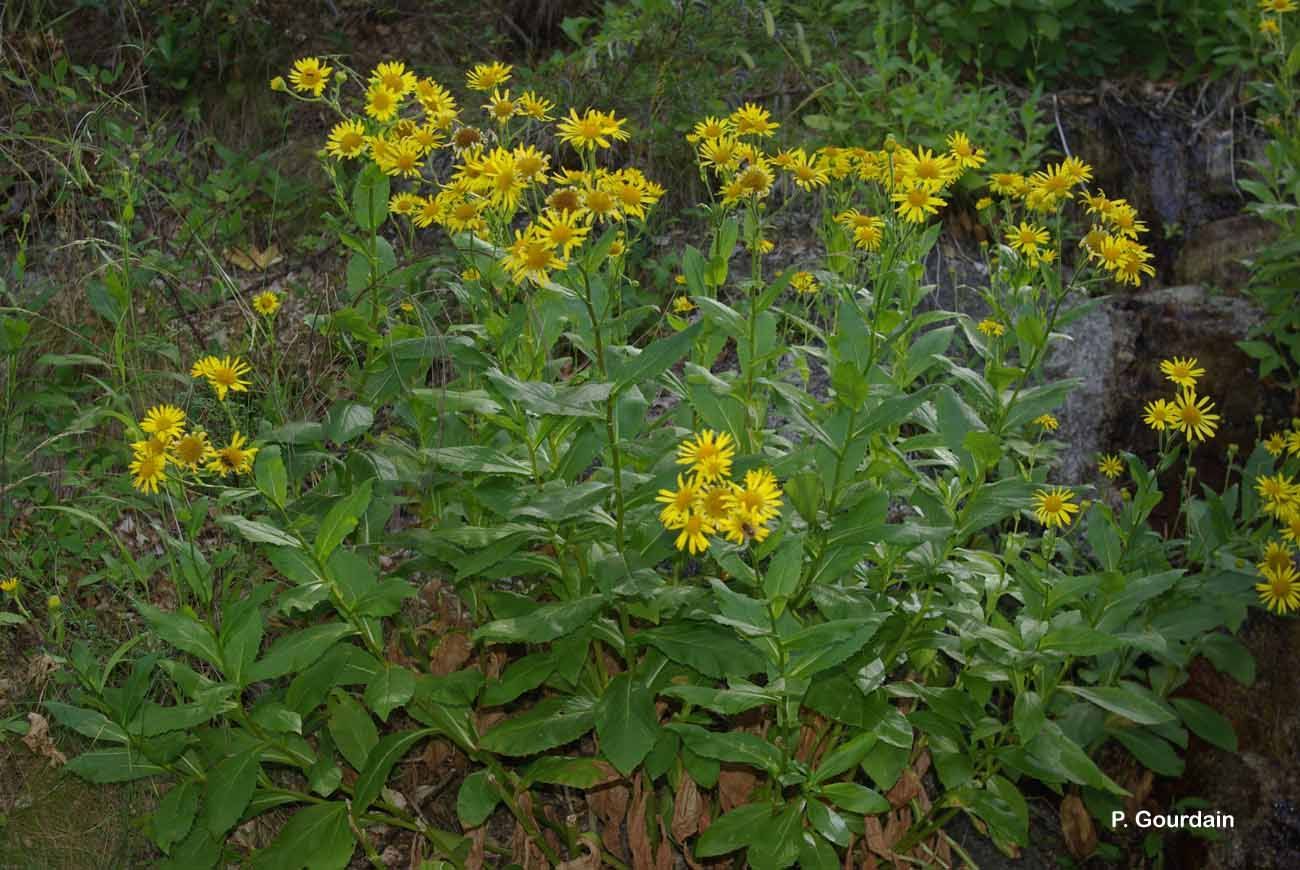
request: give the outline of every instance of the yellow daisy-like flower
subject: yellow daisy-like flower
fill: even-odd
[[[1021,173],[994,173],[990,176],[989,188],[993,193],[1006,196],[1020,196],[1025,192],[1027,181]]]
[[[766,161],[760,159],[751,163],[736,175],[735,182],[742,194],[747,196],[766,197],[770,192],[774,180],[774,176]]]
[[[861,250],[872,252],[879,250],[883,238],[884,222],[883,218],[872,216],[871,223],[856,225],[853,229],[853,238],[855,246]]]
[[[1074,496],[1073,492],[1063,487],[1055,487],[1050,490],[1038,490],[1033,495],[1035,517],[1040,523],[1049,528],[1056,526],[1063,527],[1069,525],[1072,520],[1072,515],[1080,510],[1079,506],[1071,502]]]
[[[1013,227],[1007,230],[1006,239],[1013,249],[1023,254],[1031,260],[1036,259],[1040,246],[1048,244],[1050,237],[1047,229],[1025,222],[1021,222],[1018,227]]]
[[[1005,333],[1006,329],[1002,323],[991,319],[985,318],[978,323],[976,328],[983,334],[990,337],[1000,337]]]
[[[697,478],[677,474],[677,490],[660,489],[656,497],[656,502],[664,505],[660,513],[660,520],[666,526],[684,517],[694,510],[702,497],[703,492],[701,484]]]
[[[565,212],[549,209],[541,214],[535,224],[537,236],[552,250],[558,250],[563,258],[570,257],[573,249],[584,243],[592,227],[581,222],[580,216],[575,212]]]
[[[757,245],[757,249],[760,254],[768,254],[775,250],[775,243],[768,239],[760,239]]]
[[[417,78],[414,73],[407,70],[404,63],[400,61],[379,63],[369,78],[371,83],[382,87],[399,97],[403,97],[417,88]]]
[[[457,110],[455,98],[447,89],[437,82],[428,78],[421,78],[415,83],[414,96],[428,115],[434,118],[440,118],[445,116],[454,115]]]
[[[702,120],[696,123],[691,133],[687,134],[685,138],[689,143],[694,144],[705,140],[718,139],[730,136],[733,132],[732,123],[727,119],[722,119],[712,116],[707,116]]]
[[[517,114],[535,120],[544,122],[553,120],[551,113],[556,106],[553,102],[538,95],[530,90],[521,95],[517,101]]]
[[[131,442],[131,447],[134,455],[138,457],[143,456],[165,457],[168,452],[169,444],[168,440],[155,435],[147,439]]]
[[[1255,585],[1261,601],[1268,609],[1282,615],[1290,611],[1300,610],[1300,575],[1292,564],[1280,570],[1264,572],[1264,581]]]
[[[1261,11],[1278,14],[1284,14],[1296,11],[1297,7],[1296,0],[1259,0],[1258,6]]]
[[[897,203],[896,209],[898,214],[907,221],[913,223],[923,223],[929,215],[937,214],[938,209],[946,206],[946,201],[932,193],[930,188],[922,184],[918,184],[905,191],[891,194],[891,199]]]
[[[760,544],[770,535],[770,529],[768,525],[757,521],[744,510],[732,510],[718,527],[728,541],[742,546],[752,539]]]
[[[1059,427],[1059,421],[1054,415],[1045,413],[1031,421],[1046,431],[1056,431]]]
[[[730,484],[724,481],[710,487],[702,488],[697,505],[697,509],[704,513],[706,517],[720,529],[724,527],[725,521],[732,515],[734,506],[734,497]]]
[[[1279,472],[1271,476],[1259,476],[1256,481],[1256,489],[1260,496],[1267,500],[1283,502],[1294,500],[1297,489],[1291,478]]]
[[[1263,443],[1263,445],[1270,455],[1276,458],[1282,454],[1286,448],[1286,437],[1281,433],[1274,432]]]
[[[1274,36],[1280,34],[1280,27],[1276,18],[1266,16],[1261,18],[1258,24],[1258,31],[1262,34],[1269,36]]]
[[[1285,526],[1282,531],[1283,538],[1295,544],[1300,545],[1300,513],[1297,513],[1285,521]]]
[[[1123,464],[1117,455],[1111,454],[1106,454],[1101,457],[1098,467],[1099,472],[1103,474],[1108,478],[1113,480],[1120,476],[1123,472]]]
[[[994,204],[994,200],[991,197],[985,196],[979,198],[976,202],[975,206],[976,210],[981,211],[990,207]]]
[[[574,108],[570,108],[569,115],[559,121],[556,128],[557,138],[562,142],[570,145],[579,151],[597,148],[610,148],[613,140],[626,141],[630,135],[621,128],[627,119],[615,119],[612,113],[607,114],[590,108],[580,117]]]
[[[795,273],[790,280],[790,286],[797,292],[801,294],[814,294],[821,290],[815,277],[811,272],[803,271]]]
[[[728,172],[735,169],[739,164],[738,142],[734,139],[729,137],[719,137],[721,138],[703,140],[698,147],[698,159],[701,165],[711,167],[718,173]]]
[[[476,64],[467,74],[467,87],[473,90],[484,92],[491,91],[511,78],[513,66],[497,62]]]
[[[298,59],[289,74],[289,79],[294,88],[300,92],[309,93],[316,97],[321,96],[330,76],[333,71],[331,67],[324,65],[319,58],[312,57]]]
[[[686,314],[696,309],[696,307],[689,297],[684,296],[680,296],[673,299],[672,308],[675,313],[682,314]]]
[[[343,120],[332,128],[327,141],[326,150],[329,155],[341,159],[353,159],[365,153],[366,147],[366,136],[364,122],[358,119]]]
[[[898,151],[895,160],[899,186],[923,187],[932,192],[937,192],[957,179],[962,171],[960,164],[953,158],[943,154],[936,154],[932,151],[923,147],[918,147],[915,151],[904,149]]]
[[[1286,440],[1287,454],[1294,455],[1300,454],[1300,430],[1294,430],[1287,433]]]
[[[200,467],[211,458],[214,452],[207,435],[203,430],[193,430],[179,437],[171,446],[171,459],[177,465],[193,471],[198,471]]]
[[[514,158],[516,171],[526,180],[531,182],[543,177],[550,164],[550,156],[531,145],[517,146],[511,153]]]
[[[736,448],[731,435],[725,432],[716,433],[708,428],[681,443],[678,449],[677,464],[691,466],[690,470],[704,483],[711,483],[729,476]]]
[[[1212,438],[1221,418],[1212,412],[1214,405],[1207,397],[1197,397],[1193,390],[1188,389],[1183,391],[1172,405],[1173,419],[1170,425],[1175,429],[1182,432],[1190,442]]]
[[[232,435],[230,442],[227,446],[214,449],[212,453],[212,457],[207,466],[209,471],[223,475],[251,472],[252,463],[259,448],[244,446],[248,440],[236,430]]]
[[[623,256],[626,252],[627,248],[626,243],[626,238],[623,232],[619,232],[614,241],[610,246],[608,253],[609,257],[616,258]]]
[[[1262,572],[1278,572],[1294,564],[1293,551],[1289,546],[1277,541],[1271,541],[1266,544],[1261,560],[1256,567]]]
[[[667,524],[667,529],[680,531],[674,543],[678,550],[686,550],[693,555],[706,551],[709,545],[707,536],[714,533],[716,529],[713,523],[703,513],[691,511]]]
[[[164,404],[155,406],[149,409],[140,424],[140,428],[143,432],[153,435],[161,440],[166,442],[179,435],[182,431],[186,416],[184,411],[173,405]]]
[[[0,592],[15,598],[18,593],[21,584],[16,576],[11,576],[0,581]]]
[[[949,148],[949,154],[961,168],[977,168],[983,165],[987,159],[984,150],[974,147],[964,132],[954,132],[948,136],[946,141]]]
[[[195,364],[195,369],[190,373],[196,377],[205,377],[221,401],[225,400],[228,392],[247,392],[249,383],[242,378],[251,370],[249,365],[238,357],[219,357],[211,356]],[[200,374],[194,374],[201,366],[202,370]]]
[[[512,117],[518,113],[519,108],[517,102],[511,98],[509,90],[503,92],[498,89],[493,91],[488,101],[484,106],[484,110],[500,125],[504,125]]]
[[[1147,403],[1144,407],[1144,423],[1155,430],[1162,431],[1167,427],[1173,425],[1174,419],[1173,406],[1167,400],[1160,399]]]
[[[133,487],[141,492],[157,494],[160,484],[166,481],[167,477],[165,472],[167,460],[165,455],[147,455],[137,454],[128,467],[130,472],[134,476]]]
[[[797,186],[802,190],[811,191],[824,186],[829,183],[829,175],[825,168],[814,158],[810,158],[802,148],[797,148],[790,152],[785,152],[787,158],[781,168],[789,173]]]
[[[729,120],[737,136],[753,135],[763,137],[770,137],[780,125],[775,122],[771,121],[770,114],[767,110],[753,103],[746,103],[731,114]]]
[[[779,516],[782,496],[782,492],[774,476],[770,470],[764,468],[746,472],[743,485],[733,484],[733,509],[737,512],[745,514],[755,526],[763,524]]]
[[[469,267],[462,271],[460,276],[463,281],[470,282],[477,281],[482,277],[478,269],[473,267]]]
[[[539,237],[535,229],[530,228],[528,232],[515,231],[515,240],[509,248],[507,255],[502,261],[502,265],[509,270],[515,283],[529,281],[538,282],[546,280],[552,271],[564,269],[566,265],[565,261],[557,257],[553,249]]]
[[[1160,371],[1171,381],[1181,387],[1195,388],[1197,379],[1205,374],[1205,369],[1196,367],[1198,362],[1196,358],[1181,358],[1175,357],[1170,360],[1165,360],[1160,363]]]
[[[386,122],[392,119],[397,113],[400,103],[400,96],[382,86],[373,86],[367,91],[364,112],[370,117],[379,122]]]
[[[252,302],[252,306],[257,313],[270,318],[276,314],[281,306],[281,300],[278,294],[272,291],[268,290],[255,295]]]

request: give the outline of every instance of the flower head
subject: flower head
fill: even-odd
[[[135,457],[128,467],[134,477],[133,485],[137,490],[147,493],[157,493],[159,484],[166,481],[167,477],[165,473],[167,461],[166,455],[155,455],[136,453]]]
[[[797,293],[804,294],[816,294],[820,289],[815,276],[811,272],[805,271],[798,271],[790,278],[790,285]]]
[[[731,114],[729,120],[737,136],[752,135],[762,137],[770,137],[780,125],[772,121],[767,110],[753,103],[745,103]]]
[[[1064,527],[1072,522],[1072,515],[1080,510],[1079,506],[1071,502],[1074,496],[1073,492],[1063,487],[1055,487],[1050,490],[1037,490],[1033,496],[1035,516],[1040,523],[1050,528],[1054,526]]]
[[[16,596],[20,587],[20,582],[16,576],[10,576],[9,578],[0,580],[0,591],[12,597]]]
[[[1031,421],[1046,431],[1056,431],[1059,427],[1059,421],[1054,415],[1045,413]]]
[[[978,323],[976,328],[983,334],[990,337],[1000,337],[1005,333],[1006,329],[1003,324],[995,320],[985,318]]]
[[[745,519],[753,526],[762,525],[779,516],[782,496],[782,492],[772,472],[766,468],[746,471],[743,485],[733,483],[733,511],[744,515]]]
[[[209,471],[223,475],[251,472],[252,462],[259,448],[254,447],[245,447],[247,438],[236,431],[232,434],[230,442],[227,446],[214,449],[207,467]]]
[[[1160,363],[1160,371],[1166,375],[1167,379],[1181,387],[1195,388],[1197,379],[1205,374],[1205,369],[1197,367],[1197,358],[1181,358],[1175,357],[1170,360],[1165,360]]]
[[[1171,427],[1182,432],[1190,442],[1212,438],[1221,418],[1218,414],[1211,413],[1214,405],[1207,397],[1197,397],[1193,389],[1185,389],[1171,405],[1172,414]]]
[[[473,90],[484,92],[491,91],[510,79],[513,66],[498,62],[476,64],[467,74],[467,87]]]
[[[1268,437],[1263,443],[1264,447],[1270,455],[1276,458],[1282,454],[1286,448],[1286,437],[1282,433],[1276,432]]]
[[[1167,400],[1159,399],[1146,404],[1144,408],[1144,422],[1154,430],[1162,431],[1167,427],[1173,425],[1173,406]]]
[[[267,317],[271,317],[275,315],[281,306],[280,296],[273,291],[267,290],[255,295],[252,302],[252,306],[257,313]]]
[[[197,361],[191,371],[192,377],[205,377],[221,402],[226,399],[228,392],[247,392],[249,383],[242,378],[251,370],[249,365],[238,357],[223,357],[209,356]]]
[[[317,97],[321,96],[332,72],[332,68],[323,64],[319,58],[312,57],[298,59],[289,74],[289,79],[294,88],[300,92],[309,93]]]
[[[672,308],[675,313],[682,314],[686,314],[696,309],[696,307],[692,300],[686,296],[678,296],[673,301]]]
[[[676,518],[670,523],[666,524],[667,529],[680,531],[674,543],[678,550],[687,550],[693,555],[707,550],[709,544],[707,536],[716,532],[715,526],[704,513],[696,511],[691,511]]]
[[[353,159],[364,154],[366,147],[366,138],[364,122],[358,119],[349,119],[337,123],[331,130],[326,145],[326,152],[331,156],[342,159]]]
[[[656,502],[664,505],[660,513],[660,521],[670,528],[670,524],[683,517],[696,508],[703,491],[700,481],[696,477],[677,474],[677,490],[660,489],[656,497]]]
[[[1123,473],[1123,466],[1119,457],[1113,454],[1106,454],[1101,457],[1098,467],[1099,472],[1103,474],[1112,481]]]
[[[678,449],[677,464],[690,466],[690,470],[704,483],[710,483],[729,476],[731,471],[731,465],[735,452],[735,446],[730,433],[716,433],[712,430],[705,429],[682,443]]]
[[[1269,609],[1279,614],[1284,614],[1289,611],[1300,610],[1300,576],[1293,565],[1289,564],[1277,570],[1262,571],[1264,581],[1256,584],[1255,587],[1262,603]]]
[[[186,417],[185,412],[176,406],[164,404],[152,407],[146,413],[145,417],[140,423],[140,429],[144,432],[152,435],[165,443],[181,433]]]

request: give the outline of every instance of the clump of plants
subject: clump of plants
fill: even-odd
[[[1245,563],[1265,533],[1260,514],[1300,502],[1290,480],[1262,505],[1246,485],[1194,492],[1190,450],[1215,436],[1213,408],[1195,393],[1196,361],[1169,361],[1178,396],[1150,413],[1164,435],[1156,469],[1130,454],[1101,462],[1105,483],[1053,479],[1055,412],[1075,382],[1045,380],[1042,363],[1091,288],[1151,275],[1136,212],[1088,187],[1092,169],[1073,158],[1029,174],[980,174],[989,156],[959,130],[938,151],[893,139],[855,148],[781,139],[783,123],[752,102],[698,122],[689,135],[705,190],[698,236],[678,253],[680,279],[658,287],[628,265],[664,189],[618,157],[635,130],[610,112],[513,91],[509,65],[476,65],[458,93],[392,60],[363,75],[335,59],[303,58],[274,88],[339,114],[324,147],[350,301],[310,322],[353,360],[338,399],[321,419],[260,420],[256,395],[280,388],[232,348],[192,364],[219,404],[199,413],[173,397],[144,416],[131,474],[172,522],[176,608],[133,602],[149,631],[104,658],[78,646],[70,658],[81,688],[70,703],[46,703],[56,720],[96,743],[68,766],[97,783],[155,776],[166,788],[147,828],[170,867],[211,867],[242,856],[261,867],[346,867],[359,849],[376,865],[395,835],[436,866],[479,866],[496,857],[571,867],[628,866],[654,855],[741,856],[752,867],[842,867],[848,853],[935,865],[961,854],[943,826],[964,812],[1007,853],[1029,842],[1028,797],[1053,791],[1107,821],[1134,785],[1095,759],[1112,742],[1159,775],[1178,775],[1190,732],[1223,747],[1236,742],[1222,714],[1177,693],[1198,654],[1247,682],[1254,664],[1233,636],[1259,592],[1279,612],[1294,604],[1294,586]],[[921,308],[923,267],[955,185],[962,180],[988,193],[979,213],[989,226],[987,317]],[[820,216],[818,265],[775,271],[774,214],[805,197]],[[430,756],[459,760],[454,826],[435,824],[422,806],[421,768]],[[203,556],[208,518],[246,543],[265,576],[225,572]],[[1183,533],[1160,535],[1149,523],[1166,471],[1183,461]],[[414,236],[436,227],[461,263],[434,273],[408,263]],[[559,787],[585,792],[601,827],[549,806]],[[285,820],[261,842],[229,834],[272,811]],[[230,429],[225,449],[199,437],[190,417],[221,423]],[[1252,454],[1242,478],[1256,481],[1270,457],[1266,444]],[[508,843],[487,834],[494,813],[514,821]],[[1074,232],[1081,210],[1096,222]]]

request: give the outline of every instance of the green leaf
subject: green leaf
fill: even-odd
[[[645,349],[628,359],[619,361],[616,367],[615,394],[630,386],[644,384],[653,380],[686,356],[702,327],[703,320],[697,322],[666,339],[654,341]]]
[[[1028,809],[1025,800],[1014,784],[1000,775],[988,778],[983,789],[968,787],[952,792],[952,800],[987,824],[993,833],[1010,842],[1024,846],[1028,844]]]
[[[784,868],[793,865],[798,858],[805,803],[805,798],[796,798],[785,803],[775,818],[760,826],[750,845],[747,855],[748,863],[757,870]]]
[[[686,746],[699,755],[720,761],[748,765],[774,773],[781,768],[783,760],[782,752],[774,745],[758,735],[742,732],[711,732],[699,726],[677,722],[666,725],[667,729],[679,735]]]
[[[501,722],[481,737],[480,744],[483,749],[504,755],[517,756],[533,754],[572,742],[592,728],[595,719],[594,702],[586,698],[576,696],[567,698],[547,698],[523,713],[511,717]]]
[[[199,806],[200,785],[197,781],[188,780],[177,784],[164,795],[150,819],[150,829],[153,840],[165,854],[170,853],[172,846],[184,839],[192,827]]]
[[[808,678],[846,660],[861,650],[874,635],[886,618],[885,614],[874,614],[866,618],[834,620],[816,625],[795,634],[785,641],[785,646],[791,657],[791,663],[787,670],[787,676],[793,678]]]
[[[353,190],[352,203],[352,216],[358,227],[369,232],[377,230],[385,220],[388,210],[390,185],[388,177],[375,164],[368,164],[357,177]]]
[[[222,657],[216,638],[210,628],[193,617],[181,612],[165,612],[145,602],[137,601],[135,606],[156,634],[164,640],[176,647],[204,660],[215,667],[221,668]]]
[[[498,680],[486,686],[483,693],[482,702],[483,706],[500,706],[514,700],[524,693],[537,688],[554,672],[556,667],[554,655],[549,651],[530,654],[511,663]]]
[[[257,543],[262,543],[300,549],[301,545],[298,539],[276,527],[267,523],[249,520],[241,516],[235,515],[221,515],[216,517],[217,522],[234,528],[244,539]]]
[[[97,711],[48,700],[44,705],[60,724],[94,741],[107,740],[124,744],[128,743],[130,738],[122,727]]]
[[[593,620],[605,606],[605,598],[601,595],[590,595],[572,601],[556,602],[540,606],[526,616],[495,620],[477,629],[473,635],[473,640],[503,643],[523,642],[540,643],[552,640],[569,634]]]
[[[1220,748],[1230,752],[1236,752],[1238,748],[1237,738],[1231,722],[1225,717],[1204,703],[1189,698],[1175,698],[1170,701],[1178,712],[1184,724],[1199,737]]]
[[[360,518],[369,506],[371,498],[372,480],[367,479],[350,493],[337,500],[322,521],[315,540],[314,549],[317,559],[324,562],[334,550],[356,527]]]
[[[349,823],[347,805],[339,801],[311,805],[298,811],[284,826],[271,844],[257,853],[252,862],[253,870],[342,870],[347,867],[356,849],[356,842]]]
[[[464,828],[476,827],[486,821],[501,801],[501,795],[490,771],[483,769],[474,772],[465,777],[457,793],[456,806],[457,815]]]
[[[771,805],[766,803],[752,803],[739,806],[713,821],[705,832],[696,840],[694,854],[697,859],[714,857],[726,854],[749,845],[757,835],[759,828],[771,821]]]
[[[65,769],[90,782],[98,784],[122,782],[168,773],[166,769],[143,760],[136,755],[128,747],[84,753],[69,761]]]
[[[776,613],[778,617],[784,608],[783,603],[793,596],[798,589],[801,577],[803,550],[803,536],[790,536],[780,547],[772,558],[764,576],[764,592],[768,600],[782,602]]]
[[[458,447],[426,448],[421,454],[434,465],[454,472],[508,474],[528,477],[532,475],[531,469],[527,463],[513,458],[498,450],[485,446],[472,445]]]
[[[258,489],[273,505],[283,508],[287,500],[287,474],[279,446],[272,444],[263,447],[259,450],[254,463],[254,477]]]
[[[1127,796],[1127,792],[1102,772],[1078,744],[1065,734],[1055,722],[1048,721],[1037,736],[1024,747],[1026,758],[1034,767],[1064,780],[1106,791],[1121,796]]]
[[[1101,632],[1081,624],[1072,624],[1051,630],[1042,639],[1039,645],[1040,650],[1061,652],[1071,656],[1091,656],[1113,651],[1123,646],[1124,642],[1114,635]]]
[[[248,682],[255,682],[274,679],[291,673],[295,673],[311,665],[339,640],[355,633],[354,629],[348,624],[340,622],[321,623],[283,636],[270,646],[266,654],[248,670]]]
[[[527,787],[535,783],[545,783],[587,789],[610,781],[618,776],[609,764],[590,757],[573,757],[545,755],[530,763],[522,773],[523,784]]]
[[[484,374],[501,395],[522,405],[524,409],[536,415],[594,418],[603,417],[602,403],[608,400],[613,384],[590,382],[575,386],[556,385],[537,381],[520,381],[493,367]]]
[[[255,747],[224,759],[208,772],[204,802],[207,827],[210,833],[219,838],[239,820],[252,797],[260,768],[260,749]]]
[[[891,806],[888,800],[877,792],[860,784],[849,782],[838,782],[822,786],[819,792],[841,808],[852,813],[867,815],[874,815],[890,811]]]
[[[653,746],[658,736],[659,726],[652,693],[646,686],[634,683],[631,673],[623,672],[610,681],[596,706],[595,725],[600,741],[601,752],[621,773],[628,775],[639,765]]]
[[[779,696],[756,686],[739,689],[734,688],[722,689],[704,686],[684,685],[671,685],[662,690],[659,694],[670,697],[729,716],[737,715],[757,707],[780,702]]]
[[[1170,744],[1148,730],[1131,728],[1106,729],[1108,733],[1125,746],[1142,765],[1161,776],[1180,777],[1184,771],[1184,763]]]
[[[374,421],[374,412],[369,406],[354,402],[347,401],[336,403],[330,408],[324,426],[324,433],[328,440],[338,445],[346,444],[370,429]]]
[[[1153,725],[1175,720],[1176,714],[1154,698],[1149,691],[1135,684],[1126,684],[1115,687],[1099,687],[1093,688],[1071,685],[1062,685],[1061,688],[1140,725]]]
[[[366,704],[376,713],[382,722],[386,723],[391,712],[406,703],[414,696],[416,677],[410,669],[389,663],[385,663],[368,684],[364,696]]]
[[[685,664],[710,677],[721,678],[728,676],[745,677],[764,670],[766,665],[764,658],[756,649],[738,639],[730,631],[711,623],[691,621],[679,621],[638,633],[635,637],[637,642],[652,646],[674,661]]]
[[[355,785],[352,806],[353,814],[358,816],[365,811],[378,795],[387,782],[392,768],[416,743],[438,733],[437,729],[428,728],[391,734],[384,736],[368,755],[365,767],[360,773]]]
[[[329,696],[327,726],[331,737],[343,756],[354,769],[359,771],[363,768],[370,753],[379,740],[378,733],[369,712],[351,695],[337,689]]]
[[[1031,690],[1027,690],[1016,695],[1013,711],[1013,723],[1020,740],[1025,743],[1031,741],[1039,732],[1046,721],[1045,708],[1041,698],[1037,693]]]

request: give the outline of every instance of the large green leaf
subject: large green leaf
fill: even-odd
[[[219,668],[222,664],[222,658],[217,639],[209,627],[192,616],[182,612],[165,612],[143,601],[136,601],[136,607],[154,632],[165,641],[182,650],[198,657]]]
[[[422,451],[422,455],[433,465],[455,472],[504,474],[531,477],[532,471],[528,464],[493,448],[477,445],[453,447],[429,448]]]
[[[260,768],[260,752],[258,748],[253,748],[225,758],[208,772],[204,801],[207,829],[215,836],[220,837],[239,820],[252,797]]]
[[[302,670],[317,661],[330,647],[343,638],[356,633],[350,624],[339,622],[330,622],[316,625],[283,636],[273,643],[263,657],[248,669],[248,678],[250,682],[269,680]]]
[[[665,339],[653,341],[647,348],[618,362],[615,368],[615,394],[630,386],[644,384],[656,378],[686,356],[702,327],[703,321],[697,322]]]
[[[393,767],[416,743],[438,733],[438,729],[428,728],[385,735],[368,755],[365,767],[360,773],[355,784],[351,811],[358,816],[365,811],[378,795],[387,781]]]
[[[710,677],[746,677],[764,670],[766,665],[764,658],[755,648],[741,641],[730,631],[711,623],[691,621],[679,621],[638,633],[636,639],[638,643],[652,646],[674,661],[687,665]]]
[[[1128,684],[1115,687],[1088,687],[1069,685],[1061,685],[1062,689],[1085,699],[1105,709],[1122,716],[1140,725],[1153,725],[1175,720],[1177,715],[1162,703],[1156,700],[1149,691],[1133,684]]]
[[[667,728],[680,736],[686,746],[699,755],[720,761],[748,765],[774,773],[782,768],[783,758],[780,749],[760,736],[746,732],[713,732],[698,726],[679,722],[668,724]]]
[[[750,803],[737,807],[713,821],[695,843],[694,854],[697,859],[720,856],[747,846],[755,839],[760,829],[771,821],[771,805],[767,803]]]
[[[315,554],[318,560],[325,562],[334,550],[356,527],[360,518],[369,506],[371,498],[372,480],[366,480],[349,493],[343,496],[335,502],[322,521],[317,533],[314,545]]]
[[[125,744],[129,742],[129,738],[125,730],[98,711],[77,707],[59,702],[47,701],[45,705],[59,723],[94,741],[105,740]]]
[[[375,165],[369,163],[358,175],[354,184],[352,198],[352,216],[358,227],[371,232],[377,230],[387,217],[389,201],[390,182],[388,176]]]
[[[331,737],[343,756],[355,770],[362,770],[371,751],[379,741],[378,732],[369,712],[348,693],[336,689],[330,696],[327,708],[328,712],[327,725]]]
[[[406,704],[415,694],[416,676],[410,669],[387,662],[373,677],[367,687],[364,695],[366,704],[386,723],[389,715],[393,710]]]
[[[503,643],[523,642],[540,643],[556,639],[568,634],[589,623],[605,606],[605,598],[601,595],[591,595],[571,601],[556,602],[539,606],[530,613],[524,616],[495,620],[477,629],[473,636],[474,642],[485,641]]]
[[[874,614],[863,618],[834,620],[816,625],[799,632],[788,639],[784,644],[791,657],[791,662],[786,675],[792,678],[809,678],[850,658],[866,645],[885,620],[886,614]]]
[[[888,800],[877,792],[860,784],[849,782],[839,782],[826,785],[820,789],[821,793],[843,809],[856,814],[873,815],[888,812],[891,806]]]
[[[522,756],[544,751],[572,742],[592,728],[595,720],[595,702],[587,698],[576,696],[567,698],[547,698],[523,713],[507,718],[482,736],[479,744],[486,750],[508,756]]]
[[[301,548],[301,543],[295,537],[268,523],[250,520],[238,515],[222,515],[215,518],[217,522],[232,527],[245,539],[253,542],[293,548]]]
[[[166,769],[151,763],[136,754],[127,747],[89,752],[80,755],[68,762],[65,769],[88,781],[96,784],[123,782],[166,773]]]
[[[1188,728],[1199,737],[1216,746],[1230,752],[1236,752],[1238,748],[1237,738],[1231,722],[1225,717],[1204,703],[1189,698],[1173,698],[1171,702]]]
[[[251,863],[254,870],[341,870],[348,866],[357,845],[349,823],[347,806],[339,800],[309,806],[300,810],[286,823],[270,846],[258,852]]]
[[[630,774],[641,762],[653,746],[658,736],[659,726],[652,693],[649,688],[633,680],[632,675],[624,671],[609,682],[596,708],[595,727],[600,740],[601,753],[623,774]]]
[[[483,824],[502,800],[500,788],[495,784],[491,772],[485,769],[473,772],[464,778],[457,794],[456,805],[457,815],[462,825],[468,829]]]

